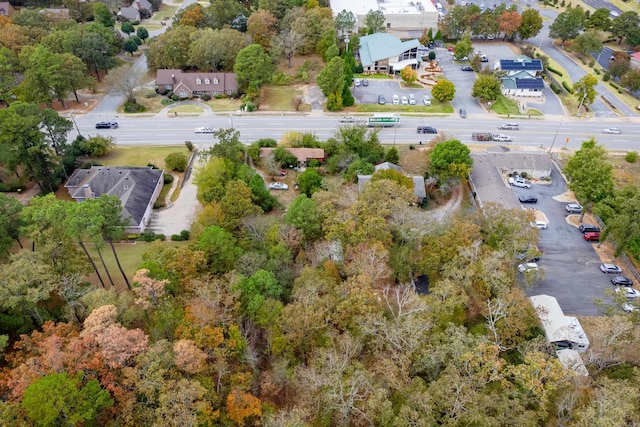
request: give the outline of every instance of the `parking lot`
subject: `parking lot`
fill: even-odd
[[[357,104],[378,104],[378,95],[383,94],[387,104],[392,104],[393,95],[398,95],[399,99],[403,96],[409,97],[409,94],[414,93],[416,100],[416,105],[423,105],[423,96],[426,94],[430,95],[430,90],[426,89],[413,89],[415,88],[406,89],[401,87],[401,80],[397,79],[392,80],[372,79],[368,79],[368,86],[352,86],[352,92]]]
[[[538,263],[542,273],[542,278],[537,284],[525,290],[528,295],[547,294],[556,297],[565,314],[582,315],[599,315],[598,309],[593,302],[597,297],[609,303],[609,298],[604,295],[604,290],[613,287],[609,281],[611,276],[602,273],[599,269],[601,262],[593,247],[596,242],[587,242],[576,227],[568,223],[567,218],[569,214],[565,209],[565,205],[569,202],[562,197],[567,191],[566,183],[554,163],[552,170],[550,183],[534,183],[531,189],[514,187],[508,188],[494,165],[490,162],[488,157],[474,155],[474,167],[472,178],[480,202],[498,202],[510,208],[521,206],[517,200],[520,195],[537,195],[538,203],[523,207],[538,209],[546,215],[548,222],[547,229],[540,230],[539,248],[544,251]]]

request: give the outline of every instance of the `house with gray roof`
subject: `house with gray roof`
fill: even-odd
[[[119,19],[123,21],[139,21],[142,19],[146,19],[151,17],[153,11],[153,7],[151,3],[147,0],[135,0],[127,7],[122,7],[118,13]]]
[[[426,191],[425,180],[423,176],[415,176],[405,175],[413,180],[414,186],[413,190],[417,200],[416,200],[419,205],[422,201],[426,198]],[[385,162],[375,166],[375,171],[392,169],[399,172],[404,174],[403,170],[399,166],[389,162]],[[358,189],[360,193],[363,190],[364,186],[371,181],[372,175],[357,175],[358,181]]]
[[[398,73],[408,65],[415,69],[419,66],[418,48],[420,45],[419,39],[413,39],[403,42],[398,38],[389,34],[381,33],[368,35],[360,38],[359,58],[365,72],[386,72],[390,74]]]
[[[195,96],[201,96],[204,94],[208,94],[212,96],[224,94],[231,95],[237,93],[238,87],[235,73],[209,72],[192,72],[188,73],[184,72],[180,69],[157,69],[156,84],[158,88],[170,91],[176,94],[181,98],[191,98]]]
[[[155,203],[164,185],[164,174],[162,170],[145,167],[115,167],[93,166],[89,169],[76,169],[65,184],[70,196],[78,202],[99,197],[103,194],[114,195],[120,199],[122,206],[122,219],[128,221],[125,232],[130,233],[140,233],[144,232],[149,221]]]

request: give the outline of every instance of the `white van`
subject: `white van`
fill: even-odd
[[[438,11],[442,11],[443,9],[443,8],[442,4],[438,2],[437,4],[436,2],[436,7]]]

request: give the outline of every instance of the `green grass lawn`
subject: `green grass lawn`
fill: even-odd
[[[118,146],[107,155],[102,157],[91,159],[97,161],[106,166],[128,166],[135,167],[146,166],[149,162],[160,168],[165,168],[164,159],[168,154],[176,152],[182,153],[189,158],[191,154],[184,144],[183,145],[169,146]]]
[[[152,20],[163,21],[171,19],[177,10],[179,6],[168,5],[165,3],[161,3],[159,10],[152,18]]]
[[[261,93],[261,106],[266,109],[272,111],[295,111],[294,98],[301,95],[300,91],[288,86],[267,86],[262,88]]]
[[[169,115],[174,114],[178,114],[182,116],[192,116],[196,117],[203,113],[203,108],[197,105],[189,104],[184,104],[182,105],[176,105],[169,110]]]
[[[397,112],[401,114],[404,113],[420,113],[443,114],[450,114],[455,111],[449,102],[444,102],[442,103],[432,98],[432,106],[416,105],[406,105],[402,106],[390,104],[381,105],[379,104],[358,104],[348,109],[349,111],[362,113],[373,112]]]
[[[498,100],[492,103],[491,108],[494,111],[498,114],[503,115],[516,115],[520,114],[520,112],[516,101],[511,100],[503,96],[501,96]]]
[[[142,256],[150,247],[152,243],[144,242],[134,242],[130,243],[118,243],[114,245],[121,265],[130,282],[142,263]],[[110,247],[107,244],[101,251],[106,265],[115,284],[117,290],[126,290],[126,284],[120,272]],[[109,288],[110,284],[104,268],[101,263],[96,250],[92,245],[86,245],[89,251],[107,288]],[[101,286],[98,278],[95,272],[93,272],[85,278],[97,287]],[[187,244],[189,242],[180,242],[166,241],[161,244],[174,246]]]

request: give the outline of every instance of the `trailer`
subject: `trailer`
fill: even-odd
[[[493,139],[493,134],[488,132],[479,132],[475,133],[472,133],[472,139],[475,141],[492,141]]]
[[[380,113],[368,118],[366,123],[368,127],[394,127],[399,126],[400,122],[400,118],[398,114],[382,114]]]

